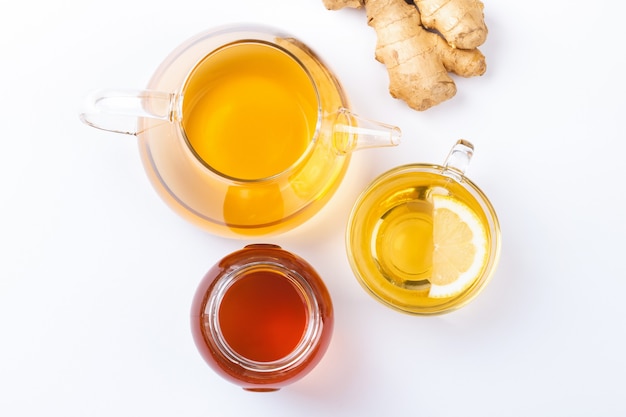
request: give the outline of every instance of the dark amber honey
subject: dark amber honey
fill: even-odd
[[[250,245],[225,257],[206,274],[197,291],[193,304],[191,317],[194,340],[203,358],[220,375],[245,389],[255,391],[274,391],[299,379],[311,371],[320,360],[328,346],[333,328],[333,313],[331,300],[328,291],[317,273],[306,261],[274,245]]]
[[[270,270],[259,270],[246,274],[231,285],[225,293],[219,307],[219,324],[226,343],[235,351],[245,357],[258,362],[268,362],[277,361],[289,355],[296,347],[305,333],[308,309],[298,288],[281,274]]]

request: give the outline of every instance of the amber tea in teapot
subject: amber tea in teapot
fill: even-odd
[[[189,79],[183,103],[183,118],[182,123],[191,147],[202,161],[212,168],[228,177],[247,180],[267,178],[284,171],[294,164],[305,151],[317,128],[317,95],[308,75],[300,65],[284,52],[266,43],[242,41],[224,47],[212,53],[197,65]]]
[[[285,232],[312,217],[334,194],[346,172],[353,150],[368,147],[398,145],[400,133],[398,128],[359,117],[352,113],[341,85],[325,63],[304,44],[292,36],[272,28],[256,25],[239,25],[219,28],[200,34],[180,46],[163,62],[144,90],[100,91],[89,97],[81,119],[93,127],[137,136],[142,161],[153,186],[168,205],[183,217],[213,233],[230,237],[248,237]]]

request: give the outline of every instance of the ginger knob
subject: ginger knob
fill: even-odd
[[[337,10],[346,7],[358,8],[365,7],[369,25],[376,31],[377,39],[375,57],[387,67],[389,78],[389,88],[391,96],[404,100],[411,108],[422,111],[453,97],[456,93],[456,85],[448,73],[452,72],[460,76],[467,77],[482,75],[486,70],[485,56],[476,48],[486,40],[487,31],[483,15],[483,4],[478,0],[416,0],[410,3],[404,0],[323,0],[325,6],[330,10]]]

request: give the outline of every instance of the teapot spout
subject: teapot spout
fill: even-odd
[[[350,153],[356,150],[369,148],[397,146],[400,142],[401,135],[401,131],[398,127],[358,116],[346,108],[342,108],[338,111],[333,133],[333,138],[335,147],[340,154]]]

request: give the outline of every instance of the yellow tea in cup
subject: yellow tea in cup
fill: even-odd
[[[360,282],[375,298],[392,307],[405,312],[417,314],[433,314],[446,312],[462,306],[478,294],[493,272],[499,253],[499,226],[495,212],[484,194],[463,175],[463,169],[449,164],[450,157],[445,166],[416,164],[399,167],[380,176],[361,195],[352,212],[347,233],[347,246],[351,265]],[[474,147],[464,140],[456,145],[451,155],[466,152],[467,162]]]

